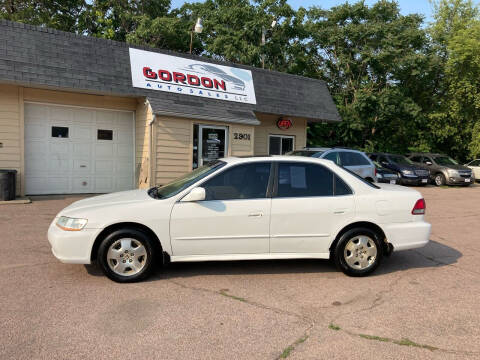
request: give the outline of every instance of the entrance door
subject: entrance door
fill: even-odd
[[[227,156],[228,132],[228,128],[221,126],[199,125],[199,132],[198,137],[199,141],[198,148],[198,166],[202,166],[204,164]]]

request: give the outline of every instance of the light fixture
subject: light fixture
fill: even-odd
[[[193,40],[193,36],[194,32],[198,34],[202,33],[203,29],[203,22],[202,18],[198,17],[196,22],[194,26],[193,26],[191,30],[190,49],[190,54],[192,54]]]
[[[202,18],[199,17],[197,20],[197,21],[194,28],[195,33],[202,33],[203,29],[203,22]]]

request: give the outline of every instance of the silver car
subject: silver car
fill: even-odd
[[[365,153],[357,150],[345,148],[334,148],[312,147],[305,147],[307,148],[290,152],[286,155],[303,156],[321,158],[333,161],[337,164],[346,168],[367,180],[373,182],[377,182],[376,172],[376,168],[373,162],[369,159]]]

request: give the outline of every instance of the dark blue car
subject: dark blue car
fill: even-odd
[[[383,167],[395,172],[399,176],[398,183],[402,185],[406,185],[423,186],[429,184],[430,175],[429,171],[415,164],[409,159],[402,155],[386,153],[371,153],[369,155],[370,159],[379,163]]]

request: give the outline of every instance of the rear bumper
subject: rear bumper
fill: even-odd
[[[49,226],[48,235],[48,240],[50,244],[53,255],[59,260],[64,263],[81,264],[91,264],[91,252],[98,230],[99,229],[84,229],[80,231],[66,231],[62,230],[53,223]]]
[[[383,227],[387,240],[393,247],[394,251],[399,251],[423,247],[428,243],[431,231],[431,224],[424,221],[415,221],[415,222],[392,224]]]

